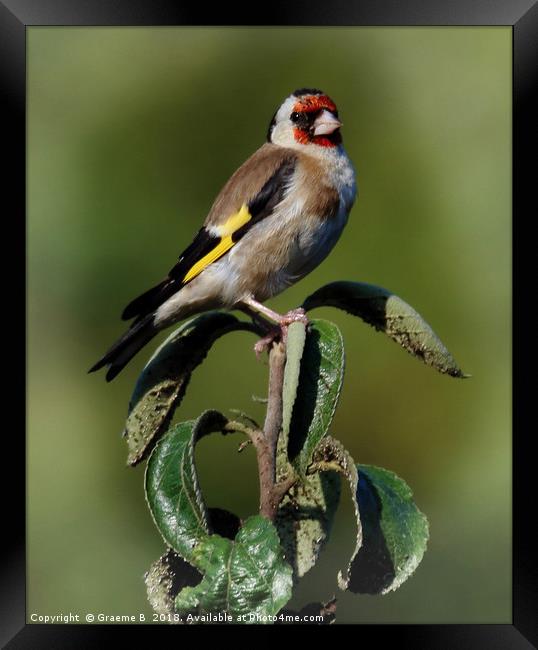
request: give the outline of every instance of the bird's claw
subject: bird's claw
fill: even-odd
[[[254,346],[254,350],[257,358],[259,360],[262,353],[267,350],[276,340],[281,339],[282,341],[286,341],[288,327],[295,322],[302,322],[306,327],[309,323],[309,321],[305,311],[303,308],[296,308],[288,312],[281,317],[278,322],[278,326],[273,328],[263,337],[258,340]]]
[[[283,315],[281,320],[279,322],[280,327],[287,327],[295,322],[302,322],[306,327],[309,323],[309,321],[305,311],[303,308],[299,307],[290,311]]]
[[[264,336],[258,340],[254,346],[254,351],[258,360],[259,360],[264,351],[268,350],[272,343],[280,337],[282,333],[281,328],[277,326],[273,328]]]

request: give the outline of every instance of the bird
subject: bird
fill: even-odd
[[[271,119],[264,143],[233,173],[216,198],[201,228],[164,279],[128,304],[121,315],[123,320],[134,319],[126,332],[88,372],[107,367],[106,380],[111,381],[140,350],[160,331],[191,316],[215,309],[240,310],[255,318],[267,319],[277,327],[285,328],[295,320],[307,320],[303,310],[298,308],[281,315],[263,304],[304,277],[323,261],[340,238],[357,194],[355,170],[343,146],[339,113],[333,100],[320,89],[301,88],[286,97]]]

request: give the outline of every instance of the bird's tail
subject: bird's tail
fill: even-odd
[[[159,330],[154,324],[154,314],[152,313],[135,322],[131,327],[107,352],[88,372],[93,372],[105,366],[109,366],[106,376],[106,381],[111,381],[140,350],[157,334]]]

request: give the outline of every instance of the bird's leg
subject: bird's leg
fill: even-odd
[[[242,300],[241,309],[246,313],[257,319],[261,315],[275,323],[279,323],[280,319],[282,319],[282,315],[272,310],[261,303],[260,303],[250,296]]]
[[[257,357],[273,343],[276,339],[281,338],[284,342],[287,337],[287,330],[290,324],[294,322],[303,322],[306,326],[309,322],[304,310],[301,308],[294,309],[282,315],[272,310],[256,300],[251,295],[243,300],[241,306],[242,310],[251,315],[254,319],[258,319],[260,314],[277,324],[269,330],[268,333],[255,344],[254,349]]]
[[[264,330],[267,333],[255,343],[254,348],[257,359],[259,359],[264,350],[268,349],[273,342],[281,336],[281,330],[279,326],[275,326],[250,306],[246,304],[240,304],[237,308],[245,313],[252,318],[252,320]],[[267,310],[272,313],[277,314],[271,310]]]
[[[243,299],[241,305],[241,309],[252,316],[262,315],[280,326],[289,326],[291,323],[299,321],[307,325],[309,321],[303,308],[297,308],[289,311],[285,314],[280,314],[272,310],[256,300],[251,296]]]

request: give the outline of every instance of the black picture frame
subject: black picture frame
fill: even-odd
[[[511,26],[513,38],[513,239],[514,243],[513,272],[514,337],[513,524],[513,616],[511,625],[363,625],[356,642],[391,643],[400,648],[467,648],[510,649],[535,647],[538,642],[538,576],[536,559],[537,535],[531,531],[533,482],[532,421],[529,407],[531,384],[521,376],[533,333],[527,320],[525,283],[534,277],[524,268],[533,255],[520,252],[529,239],[523,230],[537,211],[529,195],[536,182],[536,109],[530,93],[538,87],[538,0],[410,0],[398,2],[391,0],[339,0],[279,1],[244,7],[227,2],[208,7],[161,0],[0,0],[0,84],[4,119],[2,123],[4,170],[2,188],[4,227],[4,259],[10,260],[4,274],[4,309],[9,310],[10,334],[3,340],[12,351],[6,400],[11,392],[22,397],[20,413],[24,413],[25,375],[25,262],[26,27],[41,25],[69,26],[202,25],[218,25],[374,25]],[[3,517],[4,538],[9,540],[2,556],[0,643],[7,648],[91,648],[127,641],[126,635],[134,632],[137,644],[149,638],[155,643],[155,634],[190,634],[194,628],[179,629],[169,626],[25,625],[25,444],[23,427],[13,428],[11,433],[4,432],[4,473],[8,464],[13,471],[8,484],[4,482]],[[14,255],[7,255],[16,245],[22,248]]]

